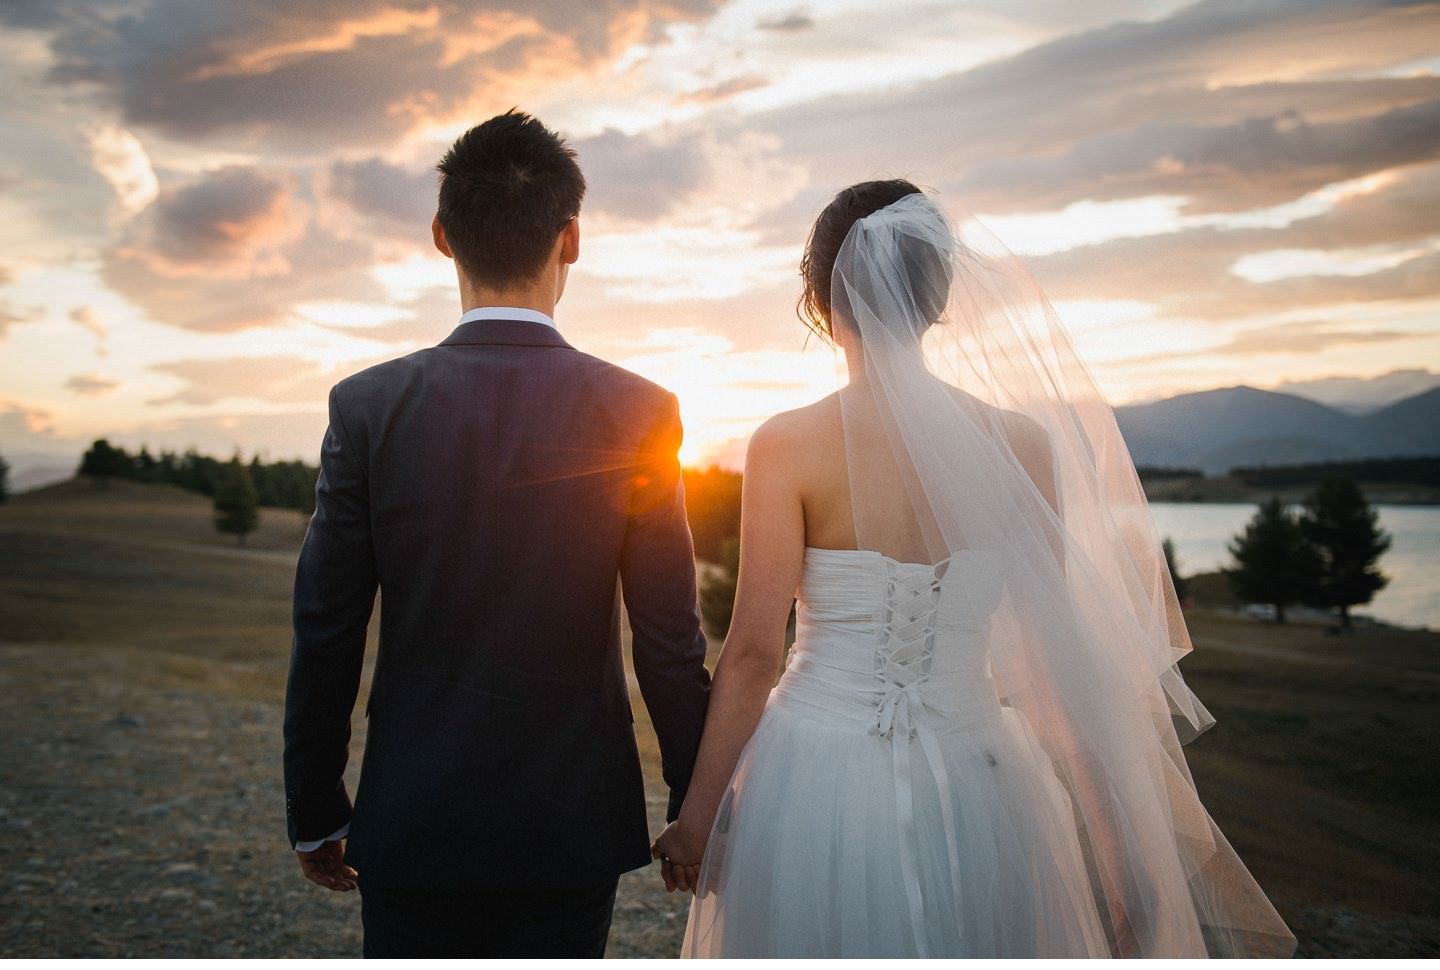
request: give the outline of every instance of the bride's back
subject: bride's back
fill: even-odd
[[[868,549],[902,562],[934,563],[956,550],[930,548],[926,541],[926,527],[907,488],[905,467],[894,453],[870,393],[852,385],[813,404],[777,416],[771,421],[782,426],[792,447],[796,481],[803,510],[805,546],[826,549]],[[950,392],[991,415],[1037,488],[1053,503],[1053,487],[1049,474],[1049,459],[1043,430],[1021,416],[979,402],[953,387]]]

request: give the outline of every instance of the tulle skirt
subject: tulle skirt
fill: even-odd
[[[1016,711],[996,705],[971,717],[955,717],[881,737],[867,724],[785,691],[783,683],[772,696],[720,805],[692,906],[682,957],[1081,957],[1110,955],[1093,895],[1070,801],[1038,744]]]

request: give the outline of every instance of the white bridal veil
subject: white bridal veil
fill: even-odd
[[[831,325],[847,346],[851,382],[841,393],[858,546],[904,561],[942,564],[958,551],[974,551],[993,563],[1005,588],[991,630],[991,665],[1004,699],[1039,738],[1072,798],[1096,898],[1118,956],[1286,956],[1295,948],[1291,934],[1201,804],[1180,747],[1214,721],[1186,686],[1175,664],[1192,648],[1143,492],[1113,416],[1043,294],[1019,262],[970,218],[956,231],[928,196],[917,192],[858,220],[836,258],[831,295]]]

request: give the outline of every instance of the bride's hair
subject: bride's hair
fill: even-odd
[[[808,329],[828,343],[834,343],[834,326],[831,303],[832,279],[836,259],[850,231],[856,222],[910,195],[923,194],[917,186],[905,179],[889,179],[858,183],[841,190],[818,216],[810,232],[800,264],[803,291],[797,303],[797,314]],[[947,294],[931,293],[935,286],[916,286],[916,299],[928,305],[918,308],[929,326],[941,314]],[[935,269],[939,254],[930,251],[913,253],[924,266],[910,267],[914,273]],[[948,272],[943,279],[948,285]]]

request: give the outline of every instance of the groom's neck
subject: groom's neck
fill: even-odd
[[[531,283],[497,289],[476,285],[462,278],[460,282],[460,293],[462,305],[462,313],[478,307],[493,306],[523,307],[539,311],[553,317],[557,300],[555,281],[542,275],[541,279]]]

